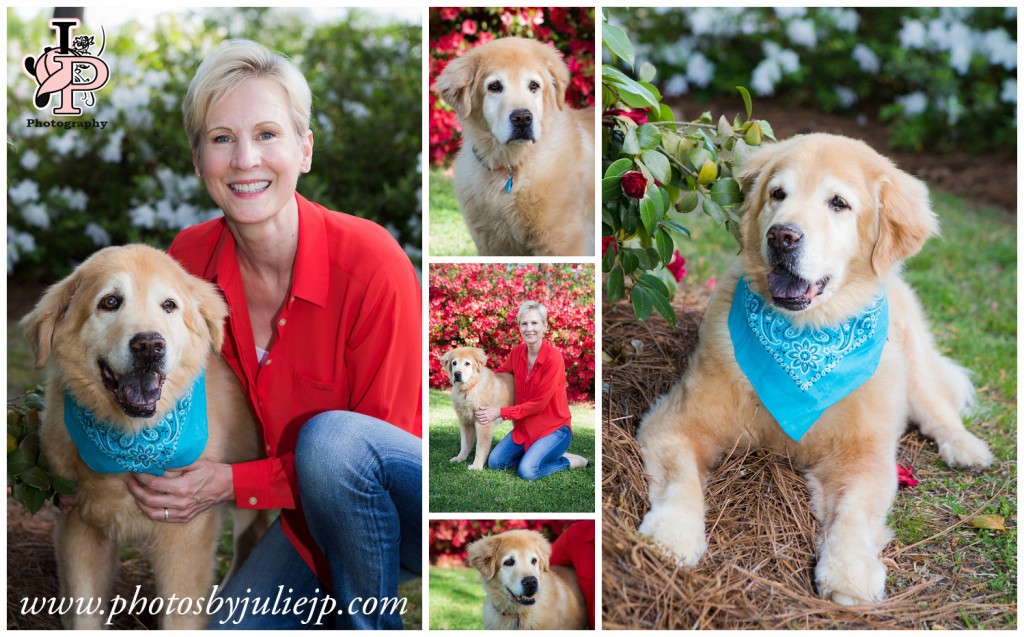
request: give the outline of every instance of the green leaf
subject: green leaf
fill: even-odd
[[[606,283],[609,302],[616,302],[624,296],[624,277],[622,267],[617,265],[612,270]]]
[[[660,314],[663,316],[670,326],[674,326],[676,321],[675,313],[671,305],[668,300],[667,296],[663,296],[657,292],[651,291],[651,302]]]
[[[622,211],[622,226],[626,237],[632,237],[637,231],[640,221],[638,213],[638,205],[635,200],[627,198],[628,203]]]
[[[726,207],[740,203],[742,200],[742,196],[739,184],[733,177],[725,177],[715,182],[711,188],[711,197],[713,201],[721,206]]]
[[[768,138],[774,141],[777,141],[773,130],[771,126],[767,121],[763,120],[759,120],[760,127],[762,132],[763,136]]]
[[[760,146],[762,139],[762,128],[759,122],[753,122],[744,135],[744,140],[748,145],[755,146]]]
[[[659,151],[655,150],[646,150],[642,152],[642,159],[657,181],[663,184],[671,182],[671,166],[666,156]]]
[[[30,454],[24,447],[20,447],[7,455],[7,467],[9,475],[15,475],[37,465],[37,456]]]
[[[740,93],[744,103],[746,114],[746,118],[749,120],[752,114],[752,104],[751,97],[747,89],[741,86],[737,86],[736,88]]]
[[[605,172],[604,176],[605,178],[616,177],[620,177],[633,168],[633,164],[632,160],[625,158],[618,159],[610,165]]]
[[[71,480],[67,480],[59,476],[49,473],[49,480],[51,485],[57,494],[64,495],[74,495],[77,491],[77,485],[75,481]]]
[[[650,83],[655,79],[657,72],[656,66],[645,60],[641,65],[637,73],[637,78],[642,82]]]
[[[675,117],[670,107],[666,104],[660,104],[659,107],[656,121],[674,121]],[[654,113],[653,110],[649,115],[649,120]]]
[[[605,178],[601,180],[602,190],[602,201],[607,202],[614,201],[621,193],[621,176],[616,176],[614,177]]]
[[[683,213],[689,213],[696,209],[699,202],[699,196],[697,192],[693,191],[690,191],[683,194],[676,205],[676,211]]]
[[[660,215],[657,209],[657,204],[652,197],[653,188],[649,188],[643,200],[640,201],[640,216],[644,226],[648,234],[652,233]]]
[[[613,244],[610,244],[602,257],[602,272],[609,273],[614,266],[617,254]]]
[[[659,226],[679,233],[687,237],[690,237],[690,232],[688,228],[679,223],[669,219],[659,222]]]
[[[663,229],[656,234],[656,246],[663,264],[667,265],[671,262],[675,248],[674,242],[668,232]]]
[[[630,155],[639,155],[641,151],[636,129],[634,128],[630,128],[626,130],[622,147],[622,153]]]
[[[614,55],[628,64],[631,69],[634,65],[634,48],[628,36],[624,30],[616,26],[605,22],[602,26],[602,39],[604,44]]]
[[[712,160],[712,155],[706,149],[697,147],[689,152],[688,159],[694,171],[698,173],[707,162]]]
[[[640,258],[637,253],[637,252],[631,249],[626,249],[623,253],[622,260],[624,269],[626,273],[631,273],[640,267]]]
[[[640,147],[645,150],[654,150],[658,148],[662,140],[662,134],[657,126],[648,123],[639,126],[636,132]]]
[[[25,470],[16,474],[16,477],[29,486],[39,490],[46,491],[50,490],[50,483],[47,473],[40,466],[33,466]]]
[[[46,494],[43,492],[19,483],[12,488],[12,494],[16,500],[22,504],[33,515],[41,509],[46,500]]]
[[[709,197],[705,197],[703,203],[703,211],[715,220],[716,223],[720,225],[727,221],[727,215],[723,209]]]
[[[637,280],[637,284],[652,292],[658,292],[664,296],[668,296],[669,292],[668,288],[662,280],[650,273],[646,273]]]
[[[26,395],[25,403],[25,407],[41,411],[45,409],[45,402],[42,396],[34,393],[30,393]]]
[[[660,105],[658,96],[645,86],[630,78],[619,70],[609,65],[603,65],[602,70],[602,81],[612,84],[616,89],[622,102],[631,107],[659,109]]]
[[[640,320],[646,320],[650,315],[653,309],[652,295],[645,288],[638,286],[633,286],[631,293],[631,300],[633,305],[635,316]]]

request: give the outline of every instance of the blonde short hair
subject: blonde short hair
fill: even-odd
[[[539,312],[546,326],[547,325],[548,319],[548,309],[542,304],[533,300],[522,303],[517,314],[517,324],[521,323],[525,314],[530,311],[535,311]]]
[[[258,43],[245,39],[231,39],[224,42],[201,63],[190,83],[182,105],[184,125],[193,152],[197,152],[209,109],[218,101],[247,80],[266,78],[276,81],[284,91],[290,105],[292,122],[298,135],[304,136],[310,127],[312,100],[311,90],[301,71],[283,55],[272,52]]]

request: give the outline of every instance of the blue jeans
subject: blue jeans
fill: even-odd
[[[572,434],[569,426],[564,425],[554,432],[535,441],[528,450],[524,450],[524,445],[515,444],[510,431],[493,449],[488,458],[488,468],[498,470],[516,467],[518,475],[524,480],[534,481],[570,467],[569,461],[563,455],[570,445]]]
[[[239,571],[234,574],[221,594],[224,603],[211,619],[210,629],[401,629],[404,601],[398,599],[397,587],[402,576],[418,576],[421,570],[422,514],[422,455],[420,438],[384,422],[362,414],[336,411],[319,414],[305,424],[299,435],[295,457],[301,501],[312,535],[329,562],[332,580],[329,587],[320,582],[285,536],[278,520],[273,524]],[[298,607],[302,597],[311,600]],[[292,612],[270,612],[287,608]]]

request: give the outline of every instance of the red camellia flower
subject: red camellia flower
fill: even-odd
[[[685,260],[678,251],[675,250],[672,261],[665,266],[672,274],[678,283],[686,274]]]
[[[647,181],[642,172],[638,171],[628,171],[622,176],[621,185],[623,192],[628,196],[634,199],[643,199],[646,191]]]
[[[477,31],[477,27],[476,23],[471,20],[467,19],[462,22],[462,33],[466,35],[474,35]]]
[[[910,467],[907,467],[897,464],[898,482],[898,486],[901,488],[912,487],[918,484],[918,480],[913,477],[914,468]]]
[[[612,246],[616,253],[618,252],[618,248],[617,243],[614,237],[606,236],[608,237],[602,237],[602,256],[605,254],[609,246]]]

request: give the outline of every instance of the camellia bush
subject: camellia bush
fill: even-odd
[[[308,12],[268,8],[189,10],[156,14],[151,24],[130,22],[114,27],[91,23],[89,8],[77,33],[95,35],[94,55],[100,51],[111,72],[108,84],[95,93],[95,106],[78,118],[58,118],[32,105],[36,82],[21,71],[24,56],[38,56],[56,37],[49,27],[50,11],[24,21],[14,11],[8,13],[8,175],[7,258],[8,276],[45,282],[61,277],[92,252],[107,245],[138,241],[165,248],[178,230],[220,214],[194,173],[179,106],[198,64],[224,39],[246,36],[290,57],[304,74],[313,92],[314,169],[299,179],[298,192],[326,207],[374,220],[389,229],[416,263],[421,259],[421,25],[385,21],[383,16],[353,10],[339,23],[311,22]],[[27,120],[81,119],[109,122],[101,129],[28,127]]]
[[[564,520],[434,520],[430,526],[429,549],[430,564],[448,567],[469,567],[466,563],[468,545],[477,540],[487,536],[518,529],[526,529],[541,532],[550,542],[554,542],[573,522]]]
[[[602,130],[602,223],[603,245],[602,269],[605,273],[606,300],[613,303],[628,295],[638,318],[645,321],[655,310],[674,325],[675,313],[670,303],[678,281],[685,275],[685,263],[676,245],[690,236],[684,217],[699,209],[739,238],[739,206],[743,197],[738,183],[733,176],[733,165],[754,148],[775,137],[769,122],[751,118],[752,105],[747,89],[736,87],[746,106],[746,120],[721,118],[716,122],[708,112],[694,121],[678,121],[652,82],[658,71],[648,62],[639,67],[636,80],[630,75],[635,61],[634,48],[626,31],[607,23],[603,31],[604,47],[625,71],[607,62],[602,68],[603,125]]]
[[[497,38],[511,36],[525,37],[550,43],[562,53],[571,77],[566,96],[569,105],[578,108],[594,105],[595,63],[595,29],[593,8],[556,7],[544,8],[481,7],[477,8],[430,8],[429,79],[431,86],[450,61],[468,50]],[[454,109],[432,91],[429,96],[429,152],[431,165],[447,164],[459,147],[461,130]]]
[[[548,309],[548,327],[544,338],[562,352],[565,362],[568,385],[567,391],[569,402],[593,402],[595,394],[595,316],[592,266],[580,264],[522,265],[500,264],[435,264],[430,267],[429,286],[429,385],[435,389],[450,389],[450,381],[440,362],[440,357],[451,349],[459,347],[479,347],[488,354],[488,367],[495,369],[506,360],[511,349],[522,342],[517,323],[518,308],[526,300],[536,300]]]
[[[700,97],[730,95],[736,85],[748,86],[755,96],[776,96],[788,102],[811,105],[822,109],[879,118],[892,124],[894,146],[917,150],[963,148],[979,151],[1016,147],[1017,67],[1017,11],[1016,7],[811,8],[789,7],[677,8],[608,9],[610,20],[632,33],[639,58],[652,62],[662,72],[658,82],[666,96],[694,94]]]

